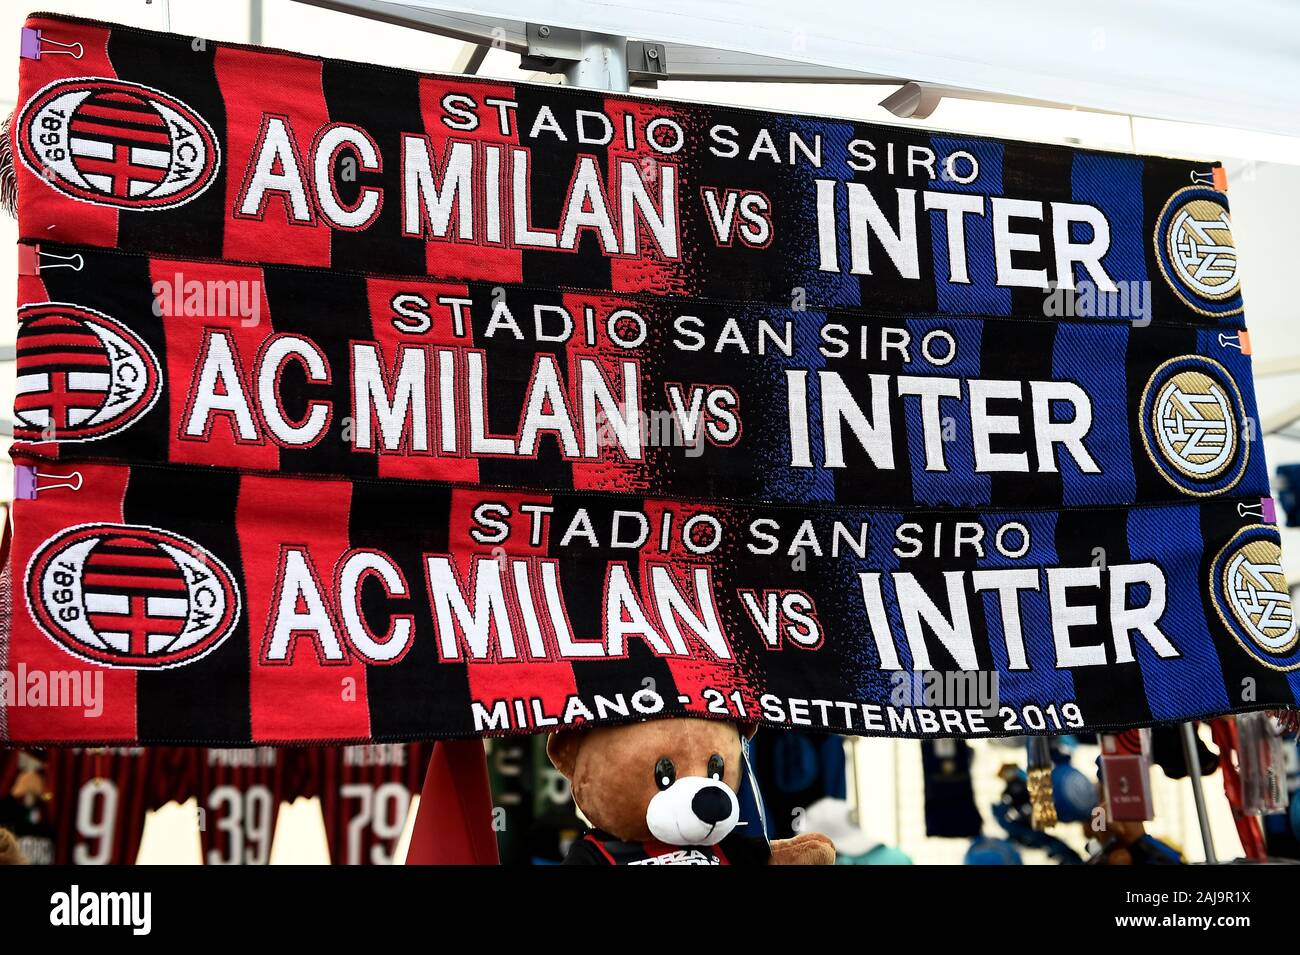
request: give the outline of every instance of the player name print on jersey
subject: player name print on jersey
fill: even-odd
[[[1053,321],[948,316],[882,318],[845,310],[732,305],[660,296],[595,294],[528,286],[444,282],[270,266],[258,268],[76,248],[84,271],[22,277],[22,297],[78,297],[83,306],[32,304],[20,310],[18,419],[22,454],[49,460],[75,457],[129,463],[168,463],[516,488],[607,490],[745,501],[834,502],[878,506],[1024,504],[1063,506],[1169,501],[1232,491],[1242,497],[1268,493],[1245,334],[1169,323],[1137,328],[1076,318]]]
[[[195,766],[192,783],[200,812],[199,833],[203,865],[268,865],[281,803],[292,798],[293,770],[285,766],[287,752],[267,747],[234,749],[214,748],[192,750]]]
[[[229,633],[202,655],[173,652],[178,617],[151,624],[142,602],[129,622],[97,597],[93,636],[111,649],[90,654],[67,638],[52,640],[41,614],[14,618],[10,658],[57,669],[98,668],[115,684],[96,720],[71,707],[9,712],[9,736],[23,742],[110,734],[119,741],[181,743],[205,737],[233,745],[503,734],[686,713],[866,735],[946,736],[1068,731],[1204,717],[1243,708],[1293,706],[1300,687],[1300,652],[1279,559],[1279,537],[1259,499],[1216,498],[1171,505],[1069,510],[813,508],[675,501],[587,492],[540,494],[209,472],[191,484],[201,510],[162,493],[178,469],[79,463],[82,490],[55,489],[16,504],[14,554],[28,592],[62,607],[47,584],[53,554],[78,553],[81,541],[164,549],[183,538],[191,543],[189,574],[230,562]],[[997,706],[930,704],[918,685],[928,675],[997,680]],[[140,676],[138,646],[176,660],[161,679]],[[92,545],[83,563],[96,588],[119,584],[116,573],[101,581]],[[1238,697],[1244,679],[1254,688],[1251,701]]]
[[[82,44],[83,58],[49,56],[22,60],[15,142],[20,158],[19,206],[21,237],[263,264],[280,263],[621,291],[649,291],[729,300],[930,313],[1036,317],[1067,312],[1103,322],[1162,321],[1239,324],[1242,308],[1221,168],[1210,164],[1108,154],[866,123],[405,71],[157,33],[72,18],[36,15],[26,25],[59,42]]]

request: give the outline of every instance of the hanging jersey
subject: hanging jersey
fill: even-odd
[[[203,862],[208,865],[268,865],[281,801],[285,801],[287,778],[282,769],[279,750],[269,747],[199,750],[196,792],[200,811],[200,834]]]
[[[322,747],[309,751],[312,770],[302,795],[319,796],[332,865],[388,865],[394,862],[398,841],[405,827],[413,796],[420,791],[433,746],[425,744],[379,744],[347,747]]]
[[[765,809],[768,837],[787,838],[795,836],[794,823],[806,808],[823,798],[845,799],[847,791],[846,761],[843,738],[825,733],[783,731],[759,733],[750,744],[752,764]]]
[[[51,795],[51,815],[54,823],[55,857],[58,864],[93,865],[103,864],[128,865],[136,862],[147,813],[173,798],[171,787],[177,780],[169,765],[174,753],[138,748],[113,748],[105,749],[50,749],[46,769]]]

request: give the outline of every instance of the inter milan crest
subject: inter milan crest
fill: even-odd
[[[1216,555],[1211,565],[1210,590],[1215,609],[1224,624],[1246,651],[1267,667],[1278,670],[1289,671],[1300,669],[1300,654],[1296,653],[1298,637],[1293,606],[1281,560],[1280,537],[1275,528],[1257,523],[1244,528]]]
[[[79,78],[51,83],[30,99],[19,120],[17,138],[23,162],[55,189],[75,198],[96,204],[129,209],[158,209],[178,206],[196,197],[210,185],[220,162],[219,147],[211,126],[183,102],[146,86],[105,78]]]
[[[1237,257],[1226,200],[1222,192],[1205,186],[1192,186],[1179,191],[1170,198],[1158,217],[1154,237],[1156,257],[1163,274],[1179,298],[1197,313],[1213,317],[1227,317],[1243,312]]]
[[[18,312],[17,353],[17,376],[14,437],[21,441],[88,441],[114,434],[129,426],[155,404],[160,391],[160,367],[152,351],[135,333],[102,313],[70,303],[45,303],[24,305]]]
[[[1203,496],[1224,492],[1237,484],[1245,470],[1249,454],[1249,444],[1243,437],[1241,424],[1245,416],[1241,395],[1226,368],[1209,358],[1191,355],[1168,360],[1154,371],[1145,388],[1141,406],[1141,430],[1147,454],[1168,482],[1189,494]]]
[[[32,615],[51,639],[76,656],[108,666],[135,669],[171,668],[193,662],[213,650],[230,632],[239,616],[240,597],[229,570],[214,556],[184,537],[149,527],[105,524],[76,525],[46,541],[31,559],[26,576],[26,595]]]

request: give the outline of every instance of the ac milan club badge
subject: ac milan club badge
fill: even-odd
[[[181,205],[200,195],[212,182],[221,158],[215,134],[206,121],[181,101],[147,86],[106,78],[74,78],[49,84],[29,99],[18,121],[17,144],[24,164],[54,188],[74,198],[96,204],[125,209],[157,210]]]
[[[1219,552],[1211,563],[1209,589],[1216,612],[1229,631],[1243,648],[1265,666],[1275,670],[1292,671],[1300,669],[1300,655],[1297,651],[1298,635],[1292,602],[1281,560],[1280,537],[1275,527],[1256,523],[1242,529]]]
[[[18,312],[16,388],[14,438],[21,441],[86,441],[106,437],[130,426],[156,403],[161,387],[158,361],[148,346],[130,330],[102,313],[69,303],[46,303],[23,305]]]
[[[1178,191],[1168,201],[1157,218],[1154,240],[1156,258],[1162,273],[1178,297],[1194,311],[1207,316],[1219,318],[1240,314],[1243,310],[1237,257],[1226,200],[1222,192],[1206,186],[1192,186]]]
[[[1228,371],[1220,363],[1194,354],[1167,360],[1154,371],[1144,388],[1141,405],[1140,424],[1145,450],[1164,478],[1175,487],[1194,496],[1207,496],[1229,490],[1239,482],[1248,462],[1249,448],[1242,424],[1246,416],[1241,395]]]
[[[49,637],[73,655],[111,667],[134,669],[171,668],[191,663],[212,651],[229,635],[239,617],[240,597],[229,570],[214,556],[184,537],[150,527],[107,524],[83,524],[68,529],[47,540],[30,560],[26,577],[26,595],[32,615]]]

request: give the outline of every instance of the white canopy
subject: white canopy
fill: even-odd
[[[1300,136],[1300,5],[1288,0],[1239,0],[1223,6],[1183,0],[979,0],[936,0],[884,3],[879,0],[618,0],[405,0],[377,3],[370,0],[306,0],[338,9],[378,8],[415,13],[438,11],[502,21],[501,38],[523,38],[523,24],[541,24],[748,55],[761,66],[771,59],[863,74],[864,83],[884,78],[1118,113]],[[760,66],[749,79],[772,72]]]

